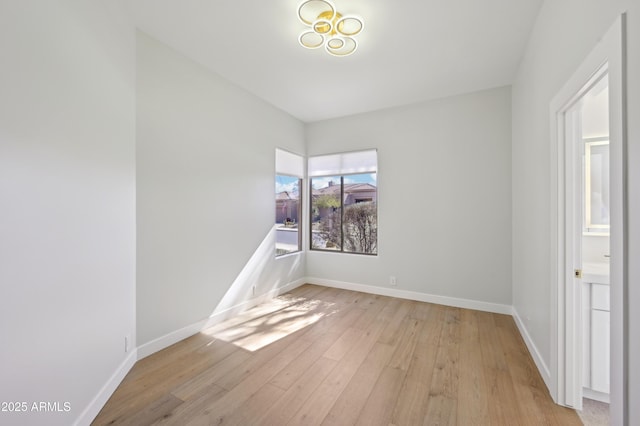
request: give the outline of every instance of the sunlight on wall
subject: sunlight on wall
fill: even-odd
[[[243,311],[277,296],[280,288],[289,284],[294,273],[301,265],[303,253],[275,259],[276,224],[269,231],[209,317],[224,320],[233,316],[234,318],[224,323],[223,327],[236,326],[232,331],[221,332],[220,326],[215,326],[202,332],[230,342],[252,351],[258,349],[315,322],[322,316],[312,312],[319,303],[296,299],[289,296],[283,296],[264,306],[259,306],[251,310],[252,320],[245,323],[246,317],[238,314]],[[282,310],[274,316],[273,309]],[[264,319],[266,314],[270,314],[269,319]]]

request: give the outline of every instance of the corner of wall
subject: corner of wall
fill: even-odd
[[[73,425],[90,425],[100,412],[127,374],[133,367],[138,359],[137,350],[134,348],[99,391],[89,404],[83,411]]]
[[[431,303],[460,308],[477,310],[494,313],[512,315],[512,307],[508,305],[499,304],[488,302],[422,293],[418,292],[363,284],[332,280],[315,277],[306,277],[307,283],[347,290],[355,291],[378,295],[417,301]]]
[[[546,364],[541,354],[530,335],[515,306],[513,306],[511,314],[526,345],[530,354],[532,357],[538,370],[544,381],[552,397],[554,397],[554,392],[552,388],[552,383],[550,370]]]
[[[199,332],[222,322],[231,317],[254,307],[271,299],[294,289],[302,285],[306,282],[304,277],[291,282],[285,285],[271,290],[257,297],[243,301],[229,308],[215,314],[210,317],[164,335],[142,345],[137,348],[137,360],[140,360],[170,346]]]

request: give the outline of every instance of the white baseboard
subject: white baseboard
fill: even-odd
[[[278,296],[304,284],[306,280],[302,278],[285,285],[271,290],[259,296],[245,301],[219,312],[217,312],[208,318],[189,325],[148,342],[138,347],[137,350],[139,360],[161,350],[216,324],[253,307],[270,299]]]
[[[610,402],[610,394],[593,390],[589,388],[583,388],[583,397],[589,399],[609,404]]]
[[[202,320],[159,337],[138,347],[137,349],[138,355],[138,361],[161,350],[189,337],[197,333],[203,329],[206,322],[206,320]]]
[[[546,364],[537,347],[530,336],[524,323],[514,307],[512,310],[512,315],[523,339],[535,363],[537,368],[541,375],[551,395],[553,395],[552,388],[552,380],[550,370]]]
[[[214,314],[206,320],[204,322],[203,329],[211,327],[234,316],[251,308],[292,290],[306,283],[305,277],[289,283],[284,286],[273,289],[261,295]]]
[[[502,314],[512,315],[518,328],[547,387],[550,388],[551,377],[550,372],[516,310],[512,306],[508,305],[444,296],[434,295],[405,290],[332,280],[314,277],[304,277],[281,287],[269,291],[259,296],[242,302],[232,307],[216,313],[210,317],[167,334],[134,349],[118,368],[74,424],[79,426],[90,425],[110,397],[137,360],[141,359],[195,334],[202,330],[212,326],[268,300],[307,283],[342,289],[405,299]]]
[[[73,425],[81,426],[88,425],[94,420],[121,382],[137,361],[137,350],[133,349],[131,352],[120,365],[90,403],[83,411]]]
[[[516,310],[512,306],[472,300],[427,294],[404,290],[338,281],[314,277],[306,277],[307,283],[349,290],[400,298],[444,305],[456,307],[509,315],[513,317],[520,333],[523,338],[536,366],[542,377],[549,391],[551,391],[551,376],[550,371],[533,341]]]
[[[331,280],[314,277],[306,277],[307,283],[348,290],[399,298],[443,305],[509,315],[512,315],[512,307],[508,305],[458,298],[428,294],[394,288],[382,287]]]

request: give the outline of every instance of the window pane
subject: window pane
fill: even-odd
[[[312,196],[311,197],[311,249],[336,250],[340,251],[342,246],[341,219],[341,176],[328,176],[330,177],[315,178],[311,179]]]
[[[276,244],[276,256],[295,252],[301,250],[301,236],[299,231],[300,217],[300,198],[301,178],[280,175],[276,175],[275,190],[275,199],[276,203],[275,218]]]
[[[345,252],[372,254],[377,254],[377,200],[376,173],[345,176],[343,185],[344,201],[343,206],[344,210],[343,219],[343,247]]]

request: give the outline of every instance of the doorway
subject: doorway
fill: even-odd
[[[623,355],[624,315],[623,291],[626,286],[623,273],[626,262],[624,214],[626,199],[624,156],[625,134],[623,52],[624,14],[615,23],[567,82],[551,103],[552,200],[551,249],[552,319],[552,397],[558,403],[581,411],[583,394],[605,400],[608,392],[611,403],[611,424],[624,424],[626,409],[624,379],[627,368]],[[589,128],[599,119],[585,118],[585,105],[605,92],[608,123],[599,134],[589,134]],[[587,267],[587,263],[597,263],[604,268],[599,271]],[[603,340],[610,343],[608,349],[602,347]],[[595,344],[598,353],[592,352]],[[591,394],[594,385],[597,393]],[[608,168],[608,177],[603,173]],[[608,241],[604,240],[608,230]]]
[[[567,389],[567,400],[577,401],[575,408],[582,409],[581,402],[586,403],[593,400],[609,404],[610,368],[610,254],[610,179],[608,65],[606,64],[595,72],[579,93],[573,104],[569,105],[562,115],[565,132],[565,182],[566,266],[569,271],[573,268],[573,278],[567,277],[565,294],[567,310],[572,316],[569,322],[574,321],[576,326],[567,331],[567,337],[574,340],[575,344],[567,350]]]

